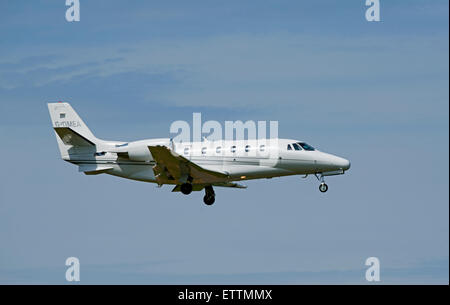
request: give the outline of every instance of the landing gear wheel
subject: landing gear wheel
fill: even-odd
[[[181,183],[180,189],[183,194],[187,195],[191,193],[193,188],[192,185],[193,184],[187,183],[183,183],[182,185]]]
[[[328,189],[328,188],[327,184],[323,183],[321,183],[319,187],[320,192],[325,193]]]
[[[215,193],[212,186],[211,185],[207,185],[206,187],[205,185],[205,195],[203,199],[204,203],[207,205],[212,205],[215,201]]]
[[[207,205],[212,205],[215,201],[215,196],[213,195],[211,196],[205,195],[203,199],[204,203]]]

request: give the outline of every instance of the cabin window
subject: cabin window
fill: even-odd
[[[221,146],[218,146],[216,149],[216,153],[219,154],[221,153]]]
[[[66,114],[64,113],[60,113],[60,119],[61,119],[65,118]]]
[[[287,150],[292,150],[292,147],[289,143],[287,146]]]
[[[303,149],[300,147],[301,146],[296,143],[293,143],[292,145],[296,151],[299,151]]]
[[[315,148],[311,146],[306,143],[302,142],[297,143],[305,150],[308,151],[314,151],[315,149]]]
[[[265,145],[260,145],[260,151],[263,152],[265,151]]]
[[[245,148],[245,152],[247,152],[247,154],[250,150],[251,146],[250,145],[246,145]]]
[[[207,148],[205,147],[203,147],[201,151],[201,152],[203,155],[206,154]]]
[[[184,148],[184,155],[188,155],[189,153],[189,147],[185,147],[187,148]]]
[[[234,146],[231,146],[231,152],[234,153],[236,152],[236,146],[232,145]]]

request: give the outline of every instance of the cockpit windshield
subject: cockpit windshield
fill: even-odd
[[[306,143],[302,142],[298,142],[298,143],[304,150],[309,151],[314,151],[315,149],[315,148]]]
[[[302,150],[300,146],[299,147],[298,143],[293,143],[292,145],[296,151]]]
[[[287,150],[293,151],[291,150],[300,151],[304,150],[307,151],[315,151],[315,148],[304,142],[295,142],[297,143],[292,143],[287,145]]]

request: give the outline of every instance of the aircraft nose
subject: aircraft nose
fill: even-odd
[[[343,169],[344,170],[348,170],[350,168],[351,164],[349,160],[342,158],[339,157],[338,160],[337,165]]]
[[[324,153],[320,153],[322,154],[318,156],[323,158],[317,158],[316,163],[317,165],[321,165],[325,168],[322,169],[330,171],[335,170],[339,170],[341,169],[345,171],[349,169],[351,164],[350,165],[350,161],[344,158],[335,155]]]

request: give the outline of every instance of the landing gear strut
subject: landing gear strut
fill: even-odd
[[[324,180],[324,176],[320,173],[321,174],[315,174],[316,178],[322,183],[319,186],[319,188],[320,192],[324,193],[327,192],[328,188],[328,186],[325,182]]]
[[[207,205],[212,205],[215,201],[215,194],[212,186],[210,185],[209,185],[205,187],[205,195],[203,199],[204,203]]]
[[[193,188],[191,183],[183,183],[182,185],[181,183],[180,189],[183,194],[187,195],[191,193]]]

